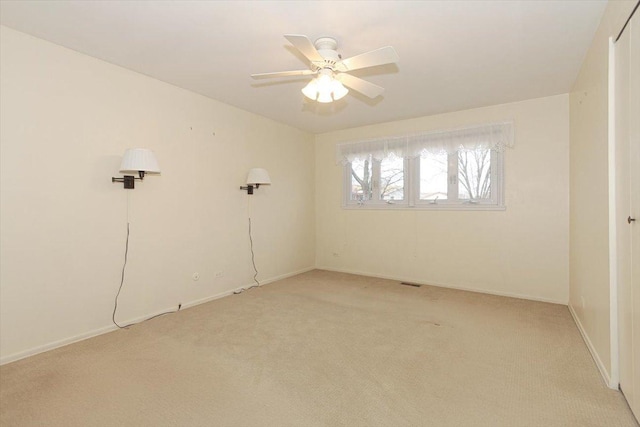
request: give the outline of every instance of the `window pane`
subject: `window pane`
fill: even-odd
[[[465,200],[470,199],[474,200],[479,199],[491,199],[491,150],[487,149],[479,149],[477,150],[471,150],[459,151],[458,156],[459,192],[459,199]]]
[[[383,159],[380,163],[380,200],[387,201],[400,201],[404,200],[404,158],[395,157]]]
[[[363,159],[356,159],[351,164],[351,189],[350,200],[360,201],[371,200],[372,195],[371,186],[372,164],[372,157],[370,155]]]
[[[448,182],[448,155],[445,153],[439,154],[423,153],[420,159],[420,200],[446,200],[448,192],[447,184]]]

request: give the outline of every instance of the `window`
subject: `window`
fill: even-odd
[[[380,174],[379,187],[378,192],[380,200],[389,203],[391,203],[405,200],[405,185],[404,181],[405,165],[404,159],[395,157],[385,158],[379,162]]]
[[[349,175],[351,191],[350,200],[361,202],[367,200],[371,200],[372,196],[372,156],[368,155],[362,159],[358,158],[349,163]]]
[[[507,122],[462,129],[403,137],[397,137],[338,145],[338,157],[344,165],[344,207],[442,209],[504,209],[503,194],[503,147],[513,147],[512,124]]]
[[[502,153],[488,148],[479,148],[475,149],[462,149],[452,153],[423,154],[415,163],[419,178],[416,205],[424,204],[445,206],[451,208],[456,206],[461,207],[479,206],[483,208],[503,206],[502,199]]]
[[[405,177],[406,163],[404,159],[393,156],[378,160],[374,159],[372,154],[368,154],[347,163],[345,173],[348,196],[348,204],[363,205],[366,201],[368,205],[378,204],[392,204],[405,201]]]
[[[449,178],[449,156],[447,153],[427,154],[419,158],[419,201],[426,201],[449,200],[449,184],[451,180]]]

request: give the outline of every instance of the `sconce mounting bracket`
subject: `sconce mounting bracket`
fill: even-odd
[[[112,182],[123,182],[124,188],[127,189],[134,189],[135,187],[135,180],[137,179],[142,180],[142,178],[137,178],[131,175],[126,175],[120,178],[114,177],[112,177]]]

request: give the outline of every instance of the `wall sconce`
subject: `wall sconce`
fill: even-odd
[[[124,154],[119,172],[127,174],[138,173],[139,177],[136,177],[132,175],[126,175],[120,178],[112,177],[112,182],[124,182],[124,189],[134,189],[134,184],[136,179],[143,180],[145,173],[160,173],[160,169],[155,155],[152,150],[136,148],[137,149],[127,149]]]
[[[254,187],[257,189],[261,185],[270,185],[271,181],[268,173],[265,169],[259,168],[252,168],[249,172],[247,178],[247,186],[241,186],[240,189],[243,190],[247,190],[247,194],[253,194]]]

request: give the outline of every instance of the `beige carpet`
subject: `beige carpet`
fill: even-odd
[[[565,306],[430,287],[403,287],[396,282],[322,271],[314,271],[163,317],[0,367],[0,425],[5,426],[503,426],[637,426],[621,394],[606,388]]]

